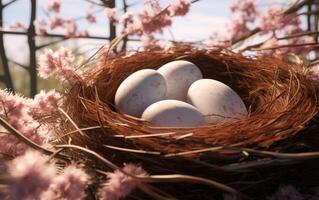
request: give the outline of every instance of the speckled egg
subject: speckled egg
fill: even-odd
[[[227,121],[231,121],[242,118],[247,116],[247,110],[244,103],[238,94],[231,88],[225,84],[216,80],[208,79],[202,79],[193,83],[190,87],[188,91],[187,98],[187,102],[195,106],[199,111],[205,115],[209,123],[214,123]]]
[[[166,83],[164,77],[159,73],[155,70],[149,69],[144,69],[136,72],[132,74],[123,81],[118,88],[115,95],[115,106],[117,111],[136,117],[140,117],[144,110],[150,105],[158,101],[165,99],[166,91]]]
[[[162,74],[166,81],[167,87],[166,99],[174,99],[184,101],[186,100],[188,88],[189,88],[191,84],[197,80],[201,79],[203,77],[201,72],[197,66],[192,63],[188,61],[182,60],[176,60],[178,61],[173,61],[166,64],[161,67],[157,70],[160,74]]]
[[[207,122],[204,116],[193,106],[187,103],[181,101],[175,100],[162,100],[151,105],[144,111],[141,118],[154,124],[154,126],[165,127],[193,127],[201,125],[208,123]]]

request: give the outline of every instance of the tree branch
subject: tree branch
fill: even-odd
[[[293,44],[281,45],[270,47],[264,48],[262,48],[250,49],[254,51],[271,50],[283,48],[295,47],[306,46],[319,46],[319,43],[315,42],[311,42],[313,43],[307,43],[297,44]]]
[[[67,40],[70,38],[61,38],[61,39],[54,41],[44,44],[37,46],[36,49],[38,50],[48,46],[62,42]]]
[[[3,5],[3,9],[4,8],[8,6],[17,1],[19,0],[12,0]]]
[[[25,65],[22,64],[10,59],[8,59],[8,61],[23,68],[24,69],[29,70],[29,67]]]
[[[123,39],[123,44],[121,48],[121,52],[124,52],[126,49],[127,48],[128,36],[125,36]],[[128,6],[126,0],[123,0],[123,9],[124,13],[126,13],[128,8]],[[127,25],[126,21],[124,24],[124,30],[126,29]]]
[[[31,13],[28,31],[28,37],[29,53],[30,65],[28,69],[29,70],[30,82],[30,97],[34,97],[36,95],[37,91],[37,83],[36,58],[36,53],[35,34],[35,28],[33,23],[36,18],[36,6],[37,8],[36,0],[30,0],[31,6]]]
[[[3,69],[4,73],[3,80],[6,85],[7,88],[13,92],[14,92],[13,81],[12,83],[11,74],[9,68],[9,66],[5,49],[4,42],[4,34],[0,32],[0,55]],[[4,26],[3,25],[3,13],[4,5],[2,4],[2,0],[0,0],[0,27]]]

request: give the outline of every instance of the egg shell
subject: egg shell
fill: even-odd
[[[231,88],[225,84],[216,80],[208,79],[202,79],[193,83],[190,87],[188,91],[187,102],[195,106],[199,111],[205,115],[209,123],[213,123],[229,121],[233,121],[237,119],[241,119],[247,115],[247,110],[244,103],[238,94]]]
[[[128,77],[121,83],[116,92],[115,97],[115,106],[118,111],[135,117],[140,117],[144,110],[150,105],[158,101],[165,99],[166,89],[166,83],[164,77],[159,73],[155,70],[151,69],[144,69],[135,72]]]
[[[150,122],[156,126],[163,127],[192,127],[200,125],[206,124],[207,122],[204,116],[193,106],[187,103],[177,100],[162,100],[151,105],[144,111],[141,118],[145,120]]]
[[[162,74],[166,81],[167,87],[166,99],[174,99],[184,101],[186,101],[187,93],[188,89],[193,82],[202,78],[203,77],[201,72],[199,68],[191,62],[183,60],[179,60],[177,61],[173,61],[166,64],[161,67],[157,70],[160,74]]]

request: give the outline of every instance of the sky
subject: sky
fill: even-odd
[[[192,5],[189,13],[184,17],[178,17],[174,18],[173,25],[161,35],[158,36],[159,38],[172,39],[179,41],[198,41],[207,39],[212,31],[225,32],[225,25],[230,15],[228,7],[234,0],[200,0]],[[29,23],[30,9],[29,0],[19,0],[5,9],[4,14],[4,20],[5,26],[15,21],[19,21],[27,25]],[[93,7],[90,4],[83,0],[61,0],[62,4],[60,16],[79,17],[83,17],[88,9],[93,12],[101,10],[101,8],[97,6]],[[5,43],[9,58],[10,57],[14,57],[16,61],[24,63],[27,59],[27,47],[26,38],[23,36],[11,36],[6,36]],[[97,15],[97,24],[89,24],[84,20],[79,20],[79,25],[80,29],[88,29],[90,34],[96,36],[108,36],[108,22],[104,12],[100,11]],[[60,45],[65,45],[78,43],[84,52],[85,51],[90,48],[94,49],[101,44],[107,43],[107,41],[99,40],[82,40],[78,39],[75,41],[70,41]],[[50,0],[37,0],[38,4],[37,14],[38,18],[47,18],[45,11],[47,5]],[[135,13],[141,10],[143,4],[143,0],[127,0],[128,4],[132,4],[134,5],[128,9],[132,12]],[[170,0],[161,0],[161,5],[166,5]],[[118,8],[122,8],[121,1],[117,0],[116,2]],[[131,44],[135,46],[139,44]],[[61,30],[57,30],[59,33]]]

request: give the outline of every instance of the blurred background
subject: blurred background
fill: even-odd
[[[48,48],[55,50],[63,46],[72,49],[79,60],[85,60],[103,46],[107,47],[112,40],[123,33],[127,33],[114,53],[121,53],[135,50],[160,49],[164,50],[173,44],[180,42],[186,42],[206,48],[210,48],[216,45],[250,55],[295,55],[308,65],[315,65],[317,60],[318,26],[319,0],[269,0],[265,1],[241,0],[174,0],[144,0],[14,0],[0,0],[0,52],[1,64],[0,87],[32,97],[42,89],[46,90],[58,87],[58,82],[52,78],[44,80],[37,77],[38,57]],[[170,8],[176,8],[176,13],[162,17],[163,10],[169,10],[171,14]]]

